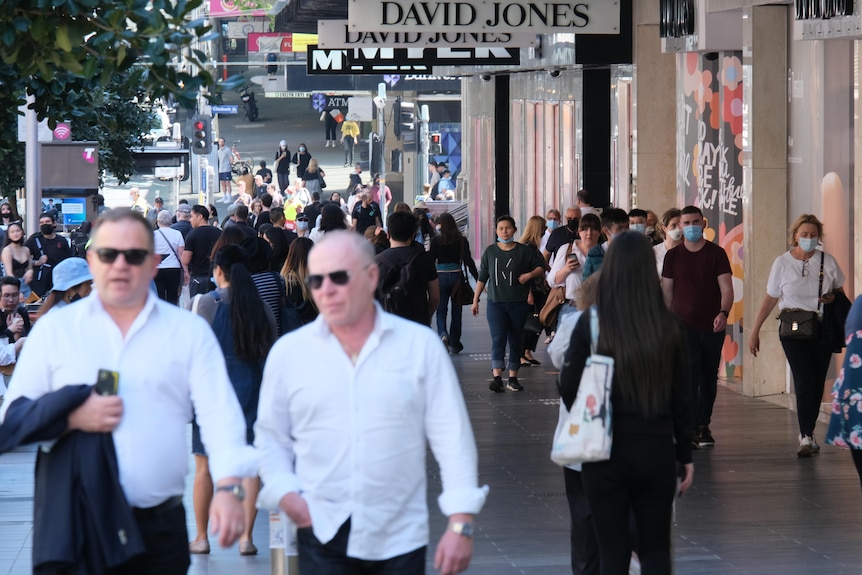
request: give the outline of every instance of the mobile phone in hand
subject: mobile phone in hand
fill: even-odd
[[[118,372],[104,369],[100,369],[98,372],[97,381],[95,388],[98,394],[104,396],[110,396],[117,395],[118,389],[119,376]]]

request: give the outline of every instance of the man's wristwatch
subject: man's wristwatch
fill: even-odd
[[[454,522],[449,524],[448,529],[453,532],[463,537],[469,538],[473,538],[473,524],[469,522]]]
[[[727,319],[729,316],[729,311],[727,310],[720,310],[720,313],[724,315]]]
[[[238,484],[231,484],[217,487],[215,492],[226,492],[230,493],[236,497],[240,502],[244,501],[246,495],[245,490],[242,485]]]

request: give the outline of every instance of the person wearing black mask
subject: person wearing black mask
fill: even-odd
[[[574,240],[579,239],[578,232],[581,213],[580,208],[569,206],[565,211],[566,226],[557,227],[550,235],[542,254],[547,264],[552,266],[551,256],[557,253],[560,247],[572,243]]]
[[[40,231],[32,235],[25,244],[29,249],[35,262],[34,277],[30,285],[31,289],[41,298],[50,291],[53,285],[52,276],[53,267],[65,259],[73,255],[71,247],[64,237],[55,234],[55,224],[53,219],[49,214],[43,213],[39,217]]]

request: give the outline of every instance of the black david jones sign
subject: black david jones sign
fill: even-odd
[[[315,45],[309,45],[307,52],[307,71],[308,75],[323,74],[359,74],[408,73],[431,74],[433,65],[457,66],[466,65],[516,65],[520,63],[520,48],[492,47],[458,48],[453,47],[441,48],[368,48],[324,50]]]
[[[679,38],[693,35],[695,32],[695,0],[660,0],[660,16],[659,21],[661,38]]]

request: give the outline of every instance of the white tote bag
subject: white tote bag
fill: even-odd
[[[614,358],[595,354],[598,336],[598,318],[595,306],[590,308],[591,332],[591,355],[587,361],[582,374],[576,398],[571,410],[567,413],[561,399],[560,417],[555,435],[551,455],[552,461],[562,466],[566,466],[589,462],[604,461],[610,459],[612,443],[612,420],[611,389],[614,366]]]

